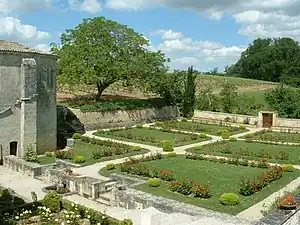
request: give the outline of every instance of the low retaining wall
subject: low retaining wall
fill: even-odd
[[[230,123],[236,124],[234,123],[241,124],[258,125],[259,121],[259,118],[254,116],[243,115],[235,114],[223,113],[219,112],[201,111],[195,110],[193,119],[195,120],[199,120],[203,122],[209,123],[220,124],[218,123],[227,121]]]
[[[56,163],[52,164],[45,165],[41,165],[34,163],[27,162],[24,160],[18,157],[12,155],[10,156],[5,156],[3,159],[3,165],[8,168],[21,173],[22,174],[32,177],[36,177],[41,176],[46,173],[52,169],[57,165]]]
[[[299,207],[298,211],[297,211],[286,221],[281,225],[299,225],[300,223],[300,209]]]
[[[168,120],[176,118],[180,116],[179,109],[175,106],[167,106],[160,108],[153,108],[137,110],[128,110],[124,111],[120,110],[116,111],[96,112],[82,112],[78,109],[70,108],[73,112],[85,126],[85,129],[88,130],[108,128],[122,126],[127,126],[135,124],[140,122],[152,122],[158,120]]]

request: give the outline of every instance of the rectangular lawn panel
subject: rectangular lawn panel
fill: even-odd
[[[284,164],[290,163],[296,165],[300,164],[300,146],[276,145],[262,143],[258,143],[252,142],[251,143],[243,141],[231,142],[222,141],[222,142],[210,144],[210,145],[203,146],[201,150],[188,149],[188,151],[193,153],[202,154],[209,154],[221,156],[242,158],[252,160],[267,160],[268,162],[272,162]]]
[[[99,133],[99,132],[95,133],[94,135],[115,139],[133,142],[146,144],[148,145],[161,146],[161,142],[166,140],[170,140],[174,147],[186,145],[199,142],[211,139],[208,137],[204,138],[200,138],[199,135],[193,134],[188,134],[168,131],[164,131],[156,129],[142,128],[131,128],[129,129],[124,129],[108,131]]]
[[[93,153],[94,151],[98,151],[102,152],[106,149],[113,151],[115,150],[114,147],[110,147],[97,145],[95,144],[83,143],[82,141],[76,140],[76,142],[75,146],[70,149],[71,152],[74,157],[77,156],[83,156],[86,160],[87,161],[78,165],[85,166],[100,162],[107,161],[120,158],[128,157],[136,155],[148,153],[149,151],[150,150],[142,149],[139,151],[133,151],[131,146],[129,146],[129,151],[128,153],[119,155],[114,155],[107,157],[103,157],[99,159],[94,159],[93,157]],[[55,161],[55,157],[48,157],[44,156],[39,158],[40,160],[39,164],[45,164],[54,163]],[[73,162],[74,164],[73,159],[71,159],[67,161]],[[128,147],[127,145],[124,145],[124,147]]]
[[[289,133],[279,132],[261,131],[263,132],[258,132],[253,135],[253,140],[260,140],[267,141],[282,142],[299,143],[300,143],[300,134],[296,133]]]
[[[153,194],[154,195],[161,196],[197,206],[231,214],[236,214],[246,209],[262,200],[274,192],[277,191],[295,179],[300,175],[300,171],[296,170],[295,172],[285,173],[282,178],[270,184],[257,193],[246,197],[239,194],[241,202],[238,206],[224,206],[219,203],[219,199],[222,194],[230,192],[238,194],[239,193],[240,183],[241,179],[253,178],[262,174],[266,169],[247,167],[217,163],[206,161],[189,160],[182,156],[172,157],[174,158],[169,157],[159,160],[144,162],[149,168],[154,168],[159,171],[164,170],[173,171],[177,181],[182,181],[186,179],[193,181],[199,184],[206,184],[211,185],[212,197],[208,199],[201,199],[182,195],[169,191],[167,187],[168,183],[166,182],[162,182],[161,186],[156,188],[149,187],[147,183],[135,187],[136,189]]]
[[[198,122],[184,121],[168,121],[170,122],[159,123],[155,124],[160,126],[161,127],[172,129],[187,131],[203,133],[220,136],[221,134],[217,132],[220,130],[226,129],[228,130],[230,135],[232,135],[245,132],[247,131],[246,129],[242,129],[238,127],[222,126],[210,124],[203,124]]]

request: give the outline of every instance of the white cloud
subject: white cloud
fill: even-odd
[[[167,40],[172,40],[181,39],[183,38],[183,34],[180,32],[176,32],[172,30],[167,30],[161,29],[153,32],[151,32],[151,35],[160,35],[162,39]]]
[[[0,13],[5,13],[5,14],[18,12],[16,13],[25,12],[29,12],[34,11],[39,9],[48,8],[52,6],[52,0],[0,0]]]
[[[102,6],[99,0],[68,0],[68,2],[71,8],[72,9],[80,11],[83,11],[94,14],[102,10]]]
[[[51,48],[49,44],[36,44],[38,45],[33,45],[32,48],[40,51],[48,53],[49,52]]]
[[[45,50],[46,46],[45,42],[47,41],[51,38],[51,34],[47,32],[41,31],[39,31],[37,27],[32,25],[24,24],[18,19],[13,17],[10,17],[0,16],[0,39],[2,39],[14,41],[30,46],[30,47],[37,46],[38,50]]]

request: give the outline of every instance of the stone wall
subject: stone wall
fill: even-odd
[[[300,223],[300,211],[299,209],[294,213],[296,214],[294,214],[287,220],[283,223],[281,224],[284,225],[299,225]]]
[[[135,110],[128,110],[124,111],[120,110],[116,111],[96,112],[82,112],[78,109],[70,108],[73,112],[85,126],[85,129],[88,130],[108,128],[120,126],[132,125],[141,122],[152,122],[158,120],[167,120],[175,118],[180,116],[179,109],[175,106],[168,106],[161,108],[154,108]]]
[[[201,120],[204,122],[209,123],[213,123],[217,124],[226,120],[228,120],[232,123],[244,124],[246,123],[251,125],[255,125],[259,123],[258,117],[245,115],[233,114],[217,112],[203,111],[201,111],[195,110],[193,119],[197,120]]]
[[[37,177],[47,173],[56,166],[56,163],[52,164],[44,165],[40,165],[36,163],[33,163],[27,162],[24,160],[18,157],[12,155],[10,156],[5,156],[3,159],[3,165],[6,167],[25,175],[32,177]]]

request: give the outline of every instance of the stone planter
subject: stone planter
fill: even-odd
[[[50,185],[52,186],[47,186],[42,188],[42,191],[46,193],[50,191],[51,190],[57,191],[59,188],[58,186],[60,185]],[[68,192],[64,193],[59,193],[59,192],[57,193],[61,196],[65,196],[73,194],[73,193],[68,190]]]

